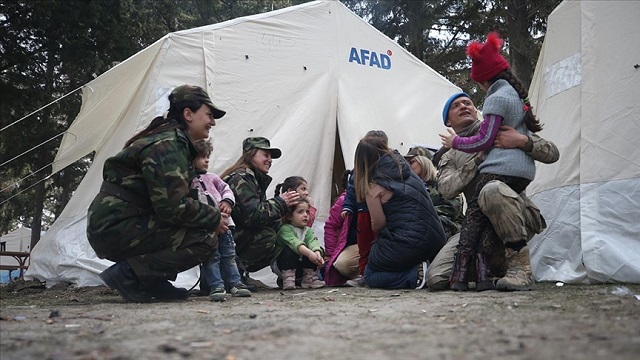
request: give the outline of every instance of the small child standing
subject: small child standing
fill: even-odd
[[[192,181],[191,188],[198,190],[198,197],[201,202],[219,207],[221,212],[230,216],[227,218],[229,229],[226,233],[218,234],[218,246],[211,259],[201,265],[201,289],[208,291],[210,300],[218,302],[226,300],[227,288],[234,297],[250,297],[251,293],[241,281],[240,275],[235,260],[235,244],[231,230],[235,226],[230,215],[235,201],[232,190],[218,175],[207,172],[210,157],[213,151],[211,140],[195,140],[194,145],[198,153],[193,163],[198,175]]]
[[[283,193],[290,191],[295,191],[299,194],[301,199],[307,199],[309,204],[309,221],[307,226],[312,227],[316,217],[317,209],[313,205],[313,199],[308,195],[310,194],[307,181],[303,177],[299,176],[290,176],[283,181],[283,183],[278,184],[275,189],[275,196],[279,196],[282,192]]]
[[[276,260],[278,268],[281,269],[283,284],[283,290],[293,290],[296,288],[295,281],[296,271],[301,268],[303,273],[301,288],[320,288],[325,286],[325,282],[318,279],[316,272],[319,266],[324,264],[323,252],[318,240],[313,231],[308,225],[309,219],[309,209],[310,205],[306,199],[301,199],[299,203],[291,208],[291,212],[283,218],[284,223],[279,230],[277,235],[276,250]]]

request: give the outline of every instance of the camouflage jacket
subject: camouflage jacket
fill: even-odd
[[[473,186],[468,186],[478,173],[478,165],[482,162],[473,154],[466,153],[454,149],[450,149],[443,155],[438,165],[437,189],[441,195],[448,199],[453,198],[463,192],[467,199],[471,198],[473,194]],[[531,137],[533,144],[532,150],[526,152],[535,160],[544,163],[552,163],[558,160],[559,156],[559,152],[555,144],[544,139],[533,133]],[[458,134],[461,136],[469,136],[476,133],[480,124],[479,120]]]
[[[228,175],[223,179],[229,186],[233,192],[235,197],[236,203],[233,209],[232,217],[237,229],[266,227],[271,227],[276,230],[281,226],[280,221],[282,216],[287,214],[289,210],[284,200],[279,196],[267,200],[266,195],[267,188],[272,180],[271,177],[258,171],[256,172],[249,168],[244,168]]]
[[[449,220],[455,221],[459,218],[462,212],[462,197],[463,196],[459,195],[451,199],[447,199],[438,192],[435,182],[428,181],[430,182],[424,182],[430,195],[433,204],[437,211],[438,215],[447,217]]]
[[[145,199],[150,199],[150,209],[143,209],[120,198],[100,192],[89,208],[92,222],[117,225],[120,221],[141,216],[145,212],[149,211],[161,221],[182,227],[213,229],[218,227],[221,217],[219,209],[200,202],[190,194],[190,182],[195,176],[192,161],[197,153],[185,131],[173,128],[141,138],[104,162],[103,175],[105,181],[117,185],[133,194]]]
[[[425,183],[431,199],[434,206],[445,231],[447,239],[460,231],[464,217],[461,216],[462,212],[463,199],[461,194],[451,199],[447,199],[438,192],[436,181],[426,181]]]

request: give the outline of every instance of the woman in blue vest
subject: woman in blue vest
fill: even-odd
[[[378,234],[371,248],[364,276],[366,284],[371,287],[392,289],[405,288],[422,288],[425,283],[425,276],[428,264],[436,255],[445,243],[445,236],[440,220],[423,183],[411,169],[409,165],[398,152],[390,149],[384,141],[377,137],[366,136],[360,141],[356,149],[354,170],[355,176],[354,184],[357,201],[366,201],[371,217],[372,229]]]

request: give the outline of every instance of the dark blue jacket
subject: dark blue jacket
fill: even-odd
[[[366,202],[357,202],[355,192],[354,181],[354,177],[353,171],[348,180],[345,197],[343,205],[343,211],[348,211],[355,215],[358,212],[364,212],[368,211],[367,207]]]
[[[368,264],[374,271],[405,271],[426,260],[432,261],[436,255],[446,242],[444,230],[422,180],[411,170],[408,164],[396,150],[391,154],[386,154],[381,157],[371,179],[379,185],[392,191],[393,195],[389,201],[382,206],[386,219],[386,226],[379,231],[378,237],[373,244],[369,255]]]

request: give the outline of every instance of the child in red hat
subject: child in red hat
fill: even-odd
[[[444,147],[451,148],[470,153],[484,151],[482,163],[478,167],[480,173],[475,188],[473,197],[469,199],[466,215],[454,259],[454,266],[450,281],[451,290],[463,291],[468,289],[467,271],[475,256],[476,274],[476,291],[482,291],[495,288],[488,271],[490,264],[493,242],[497,240],[497,236],[489,220],[479,208],[478,197],[484,185],[493,180],[504,182],[518,193],[522,192],[535,177],[535,165],[533,159],[520,149],[494,148],[493,143],[501,125],[507,125],[528,136],[533,132],[541,131],[542,126],[534,116],[528,97],[528,92],[520,81],[511,70],[509,64],[500,53],[503,42],[498,33],[489,33],[486,43],[473,42],[467,46],[467,53],[472,59],[471,77],[487,93],[483,108],[484,119],[476,135],[469,137],[459,137],[452,129],[448,129],[448,135],[440,134]],[[518,240],[514,242],[509,242],[505,245],[519,251],[526,244],[526,240]]]

